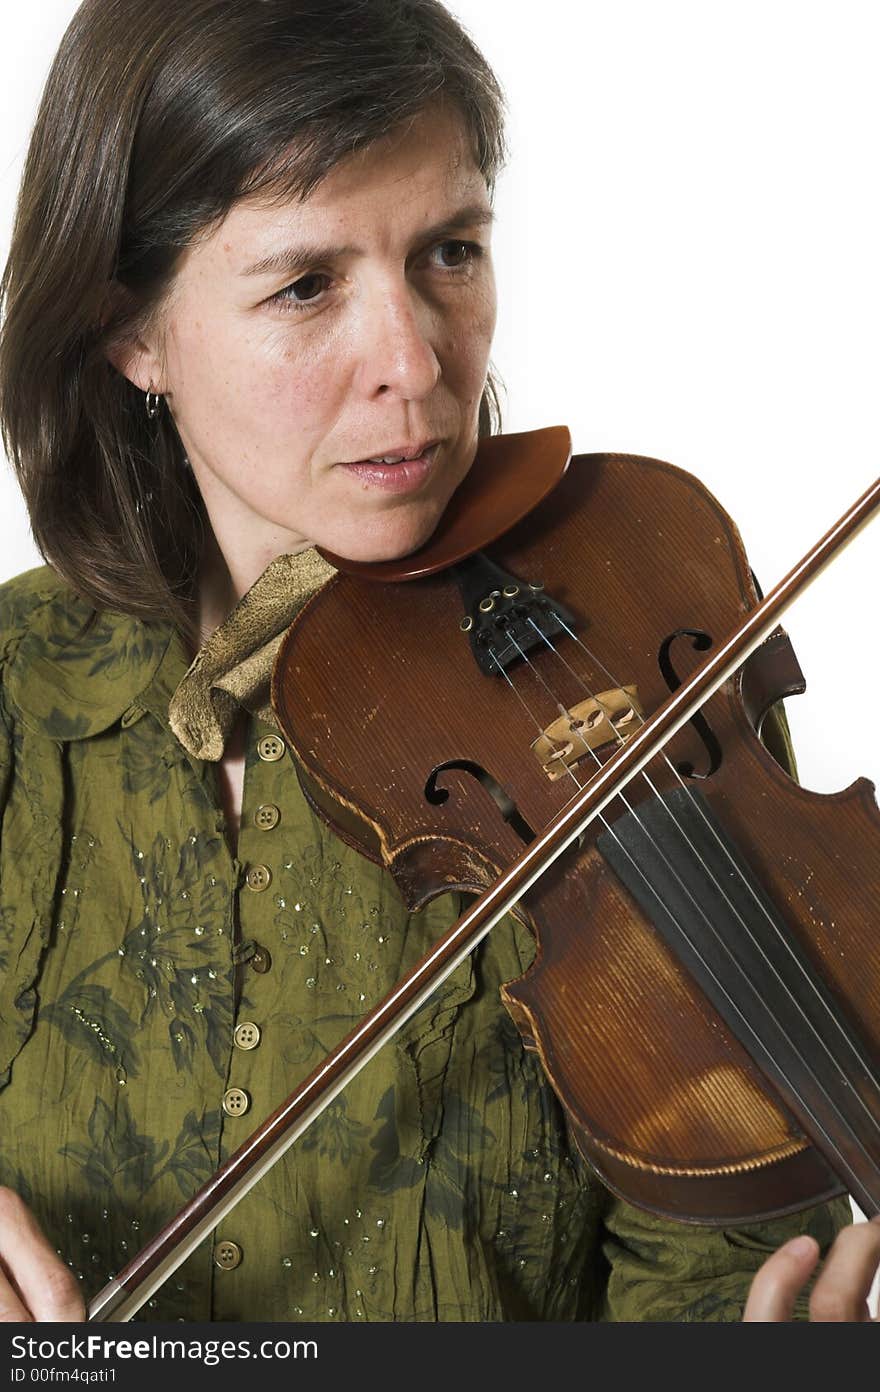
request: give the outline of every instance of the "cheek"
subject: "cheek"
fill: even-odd
[[[245,435],[255,443],[263,436],[262,452],[285,424],[293,424],[307,436],[331,412],[340,389],[339,357],[331,352],[318,352],[299,341],[293,347],[293,331],[274,328],[267,332],[223,332],[223,327],[195,321],[176,336],[169,357],[169,372],[175,396],[175,414],[181,426],[213,440],[221,434],[231,443],[230,434]]]
[[[454,333],[449,361],[451,370],[462,384],[480,391],[486,374],[496,320],[496,303],[493,286],[489,286],[483,293],[474,298]]]
[[[263,355],[255,396],[262,403],[271,403],[275,416],[284,415],[306,434],[322,428],[337,415],[350,389],[350,375],[346,368],[347,356],[346,347],[338,333],[320,343],[309,342],[309,335],[293,330],[280,330],[272,336]]]
[[[201,317],[185,318],[185,305],[180,315],[184,326],[175,328],[169,336],[167,346],[167,367],[174,415],[179,424],[202,429],[205,425],[218,424],[223,416],[235,411],[242,384],[238,345],[223,332],[223,327]]]

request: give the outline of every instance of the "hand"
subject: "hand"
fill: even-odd
[[[55,1253],[24,1202],[11,1190],[0,1186],[0,1322],[83,1322],[85,1317],[84,1303],[79,1283],[70,1270]]]
[[[838,1322],[868,1322],[872,1318],[867,1302],[872,1283],[880,1267],[880,1221],[879,1217],[849,1225],[838,1234],[822,1267],[809,1299],[809,1317],[811,1321]],[[801,1292],[817,1266],[819,1251],[818,1243],[812,1237],[800,1236],[786,1243],[764,1262],[752,1282],[743,1317],[744,1321],[791,1321],[796,1297]]]

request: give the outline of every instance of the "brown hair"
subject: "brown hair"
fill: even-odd
[[[490,189],[503,159],[502,96],[493,74],[472,41],[438,0],[84,0],[64,36],[48,79],[29,148],[8,261],[0,289],[0,428],[29,509],[34,538],[42,554],[77,592],[95,604],[150,619],[171,617],[183,632],[193,635],[193,597],[206,523],[201,500],[168,411],[148,420],[143,395],[109,364],[107,350],[138,333],[164,298],[180,252],[243,196],[260,192],[306,197],[338,162],[440,100],[455,106],[467,125],[476,161]],[[480,434],[498,427],[498,396],[490,377],[480,408]]]

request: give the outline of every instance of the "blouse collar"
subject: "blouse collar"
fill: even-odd
[[[187,654],[181,637],[171,625],[149,622],[112,611],[98,611],[76,595],[46,566],[28,575],[28,612],[22,615],[23,635],[7,663],[4,684],[5,699],[27,727],[60,743],[96,736],[119,721],[128,726],[149,710],[168,723],[182,745],[194,758],[220,760],[239,705],[274,725],[269,699],[269,684],[275,655],[287,627],[310,595],[335,574],[335,569],[312,549],[276,558],[187,665]]]

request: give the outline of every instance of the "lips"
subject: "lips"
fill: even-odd
[[[415,460],[425,456],[436,447],[439,441],[435,439],[421,442],[401,444],[390,447],[384,447],[364,454],[358,458],[344,463],[347,467],[363,464],[396,464]]]
[[[357,481],[365,489],[388,495],[400,495],[418,492],[432,476],[439,453],[439,442],[416,445],[407,449],[387,450],[380,455],[336,466]]]

